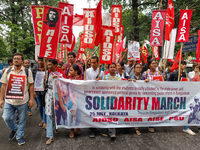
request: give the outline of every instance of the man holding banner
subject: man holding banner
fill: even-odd
[[[24,134],[24,130],[26,125],[27,107],[33,107],[34,103],[34,87],[32,73],[30,70],[22,66],[24,59],[23,55],[20,53],[15,53],[13,57],[13,62],[14,66],[10,68],[6,69],[1,79],[2,85],[1,90],[0,105],[1,109],[4,105],[4,111],[3,116],[2,116],[7,126],[11,131],[9,138],[9,140],[13,140],[16,135],[17,142],[18,140],[18,145],[22,145],[26,143],[25,142],[23,138]],[[18,125],[14,123],[14,122],[13,118],[16,110],[18,111],[18,115],[19,121]],[[30,100],[28,103],[29,97],[28,89],[28,85],[29,83]],[[5,94],[5,102],[3,99]]]

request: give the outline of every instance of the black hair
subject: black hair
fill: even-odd
[[[150,59],[148,62],[148,67],[151,68],[149,67],[152,62],[155,61],[157,64],[156,59]]]
[[[188,64],[185,62],[187,61],[182,60],[181,59],[181,64],[184,65]],[[178,64],[179,66],[179,61]]]
[[[15,53],[13,56],[14,59],[14,56],[20,55],[22,60],[24,60],[24,57],[22,53]]]
[[[76,63],[78,63],[79,62],[80,64],[80,60],[77,60]]]
[[[152,59],[153,55],[151,54],[150,53],[147,57],[147,63]]]
[[[167,68],[168,66],[172,67],[173,66],[173,62],[167,62]]]
[[[27,59],[26,59],[23,61],[28,60],[29,62],[29,63],[31,62]]]
[[[43,57],[39,57],[38,55],[38,59],[43,59]]]
[[[48,62],[52,62],[53,65],[57,64],[57,60],[55,59],[48,59]]]
[[[124,66],[124,63],[121,61],[118,62],[122,68],[123,70]]]
[[[193,62],[193,68],[192,66],[193,70],[197,65],[198,67],[198,63],[197,62]]]
[[[91,60],[92,59],[96,59],[97,63],[99,62],[99,58],[96,56],[92,56]]]
[[[136,63],[134,66],[134,70],[136,66],[139,65],[142,67],[143,66],[139,63]]]
[[[74,58],[76,58],[76,54],[73,52],[69,52],[67,55],[67,56],[72,55],[73,55]]]
[[[74,64],[71,66],[74,70],[75,71],[77,71],[77,74],[80,75],[81,75],[81,70],[78,65]]]
[[[62,66],[62,63],[61,63],[56,64]]]
[[[8,60],[8,64],[13,62],[13,57],[9,57],[11,58],[8,58],[7,62]]]
[[[113,61],[112,64],[108,64],[108,70],[110,66],[111,65],[115,65],[116,68],[116,65]]]
[[[50,22],[49,15],[50,11],[52,11],[56,13],[55,23],[57,23],[59,19],[59,14],[57,10],[53,8],[50,8],[48,11],[47,16],[46,14],[46,19],[49,23]]]

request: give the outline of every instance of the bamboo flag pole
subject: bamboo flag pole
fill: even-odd
[[[100,77],[100,73],[101,65],[99,62],[99,66],[98,79]],[[99,44],[99,57],[101,53],[101,44]]]

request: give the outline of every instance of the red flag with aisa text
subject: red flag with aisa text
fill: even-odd
[[[61,23],[60,32],[59,39],[59,43],[67,43],[71,44],[72,42],[72,34],[73,18],[73,13],[74,5],[72,4],[61,2],[59,2],[59,8],[63,9],[62,14]]]
[[[115,35],[120,35],[121,22],[122,10],[122,5],[111,5],[111,26],[115,27]]]
[[[115,30],[115,28],[114,27],[102,26],[102,37],[101,46],[100,61],[101,64],[112,64],[112,55],[113,51],[112,50],[114,42]]]
[[[189,40],[190,24],[191,19],[193,10],[181,10],[180,13],[179,25],[177,38],[176,41],[177,42],[188,42]]]
[[[56,59],[57,50],[58,44],[59,31],[60,27],[61,13],[61,9],[59,8],[47,6],[44,6],[43,20],[42,27],[41,44],[40,49],[40,53],[39,57],[43,57],[47,58]]]
[[[174,22],[174,8],[172,0],[168,0],[168,4],[166,17],[165,30],[165,40],[170,41],[170,36],[171,30],[172,30],[175,23]]]
[[[82,44],[83,48],[88,48],[93,49],[94,47],[95,32],[96,16],[96,9],[89,9],[84,8],[83,10],[84,14],[83,13],[84,19],[83,18],[84,29],[83,38],[83,42]]]
[[[68,52],[72,52],[75,45],[76,41],[74,34],[72,34],[72,44],[66,44],[67,53]],[[64,49],[64,45],[65,44],[61,43],[61,49],[65,50]]]
[[[174,72],[174,70],[178,69],[178,65],[180,57],[180,53],[181,49],[180,49],[176,56],[175,61],[174,59],[173,65],[171,71],[172,72]],[[181,55],[181,60],[183,60],[182,53]]]
[[[150,45],[153,46],[162,46],[163,32],[164,28],[165,18],[166,11],[164,10],[154,10],[153,12],[152,19],[151,32]]]
[[[42,24],[43,10],[43,6],[33,5],[31,5],[32,16],[33,22],[34,31],[35,39],[35,43],[36,45],[40,45],[41,40]]]

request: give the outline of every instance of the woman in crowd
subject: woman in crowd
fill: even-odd
[[[125,78],[124,67],[124,63],[120,61],[120,63],[119,61],[116,65],[117,69],[117,73],[121,78]]]
[[[80,119],[78,111],[78,104],[76,103],[77,93],[75,93],[73,89],[69,87],[69,94],[68,105],[68,109],[70,110],[72,118],[69,120],[73,122],[75,121],[76,122],[75,125],[78,125],[78,122],[80,122]],[[84,77],[81,75],[81,71],[78,65],[75,64],[70,67],[70,77],[69,75],[68,79],[75,80],[84,80]],[[74,136],[74,129],[71,129],[70,136],[70,138],[73,138]],[[81,134],[81,131],[78,127],[76,130],[78,134]]]
[[[199,71],[199,67],[196,61],[195,63],[194,61],[193,66],[193,71],[188,73],[189,82],[190,81],[192,81],[193,77],[198,76]]]

